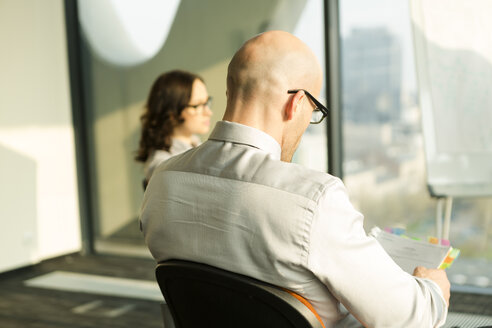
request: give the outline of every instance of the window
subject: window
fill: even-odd
[[[366,217],[365,226],[367,232],[372,226],[388,227],[398,226],[406,228],[408,235],[423,237],[435,235],[436,199],[430,197],[426,183],[426,171],[420,107],[419,106],[408,1],[374,0],[345,0],[340,2],[340,34],[342,71],[343,163],[344,180],[353,203]],[[452,212],[450,238],[452,245],[462,250],[461,256],[447,272],[453,285],[470,285],[478,287],[492,287],[492,200],[488,198],[455,198]]]

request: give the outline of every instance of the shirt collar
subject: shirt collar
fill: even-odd
[[[262,131],[252,127],[237,123],[225,121],[218,121],[214,129],[209,138],[211,140],[224,141],[248,145],[270,153],[275,159],[280,160],[281,150],[280,144],[270,135]]]

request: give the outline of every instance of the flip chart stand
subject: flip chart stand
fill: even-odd
[[[450,221],[451,217],[452,209],[453,197],[449,196],[445,197],[437,197],[436,222],[436,234],[437,238],[449,240]]]

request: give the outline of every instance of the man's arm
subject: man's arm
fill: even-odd
[[[447,302],[449,298],[449,283],[443,271],[435,270],[418,269],[415,277],[403,271],[389,256],[374,238],[367,236],[363,228],[363,216],[353,208],[349,201],[342,182],[331,185],[320,199],[318,211],[315,215],[311,235],[308,266],[313,272],[360,322],[369,327],[438,327],[444,323],[447,313]]]

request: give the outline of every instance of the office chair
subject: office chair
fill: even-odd
[[[176,328],[206,327],[223,328],[263,328],[289,327],[296,328],[323,328],[322,324],[311,310],[296,297],[287,291],[275,286],[244,276],[199,263],[177,260],[170,260],[159,264],[156,268],[156,279],[167,303]]]

